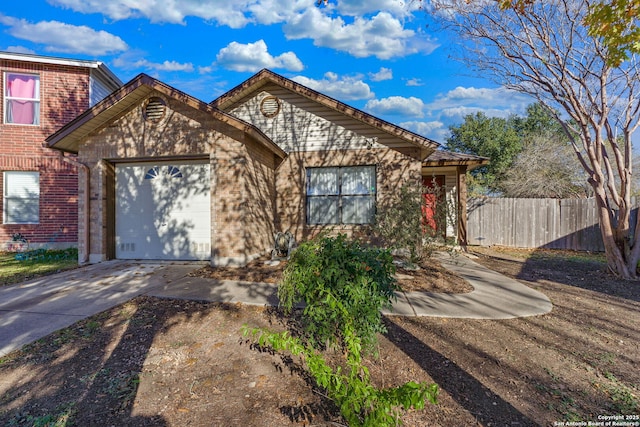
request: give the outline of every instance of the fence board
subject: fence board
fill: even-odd
[[[593,251],[604,251],[601,237],[595,199],[521,199],[499,198],[473,198],[468,201],[468,243],[472,245],[490,246],[495,245],[524,248],[545,248]],[[638,212],[636,207],[632,212],[632,229]],[[637,206],[634,199],[633,206]]]

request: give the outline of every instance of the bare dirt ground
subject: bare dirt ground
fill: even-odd
[[[155,426],[227,426],[344,425],[332,403],[310,385],[297,360],[255,350],[239,333],[242,324],[282,330],[283,322],[275,310],[266,308],[170,300],[141,297],[51,335],[0,360],[0,425]],[[379,385],[390,386],[412,380],[438,383],[441,388],[438,405],[429,405],[425,410],[408,412],[401,418],[407,426],[531,426],[573,421],[598,422],[602,416],[628,416],[631,423],[640,413],[640,283],[617,280],[606,273],[598,257],[565,253],[476,250],[480,262],[550,296],[555,310],[544,316],[498,321],[458,319],[387,317],[388,334],[380,339],[380,358],[368,360],[372,376]]]

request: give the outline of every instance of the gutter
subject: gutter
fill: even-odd
[[[85,174],[84,186],[85,202],[83,206],[84,231],[83,241],[83,245],[85,249],[84,257],[80,263],[84,264],[88,263],[90,250],[89,245],[90,240],[89,235],[90,219],[89,221],[90,203],[90,168],[85,164],[66,156],[61,151],[57,151],[60,155],[61,160],[84,170]]]

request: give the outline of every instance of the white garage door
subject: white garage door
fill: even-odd
[[[191,260],[209,260],[211,255],[210,206],[210,171],[208,163],[198,162],[175,162],[152,164],[116,164],[116,258],[123,259]]]

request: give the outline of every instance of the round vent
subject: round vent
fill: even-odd
[[[166,102],[162,98],[158,97],[149,98],[144,108],[144,118],[148,121],[157,122],[163,119],[165,115],[166,111]]]
[[[260,106],[260,110],[262,114],[266,117],[270,118],[274,117],[279,113],[280,109],[280,102],[278,98],[274,96],[268,96],[261,100]]]

